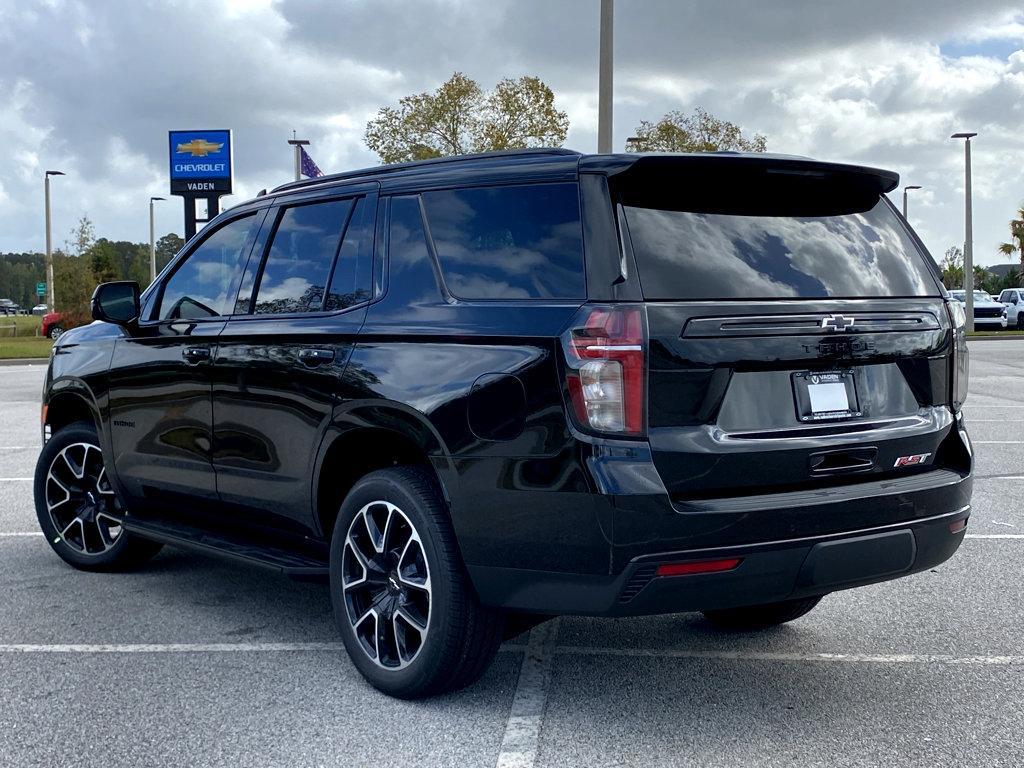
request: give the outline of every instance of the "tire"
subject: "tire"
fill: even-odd
[[[811,611],[821,600],[820,596],[791,600],[774,603],[729,609],[709,610],[702,612],[707,620],[717,628],[732,631],[746,631],[761,630],[795,620]]]
[[[357,482],[342,503],[331,540],[330,565],[331,599],[342,638],[353,664],[370,684],[386,694],[403,699],[416,699],[459,689],[476,681],[490,664],[502,640],[504,614],[480,604],[465,570],[445,503],[432,474],[417,466],[404,466],[370,473]]]
[[[1016,318],[1016,328],[1019,330],[1024,330],[1024,311],[1019,312]]]
[[[124,509],[107,479],[96,428],[89,422],[76,422],[57,431],[44,446],[37,462],[34,478],[34,494],[37,517],[41,528],[51,547],[65,562],[80,570],[107,572],[131,570],[150,560],[163,546],[126,531],[120,525]]]
[[[49,338],[55,341],[64,333],[64,329],[60,325],[55,325],[50,328],[48,332]]]

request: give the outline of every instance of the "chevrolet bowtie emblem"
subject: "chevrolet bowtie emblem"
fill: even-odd
[[[840,331],[849,330],[853,328],[855,324],[855,318],[841,315],[830,315],[822,319],[820,326],[823,330]]]
[[[208,154],[218,152],[223,147],[223,143],[211,142],[201,138],[197,138],[185,143],[178,143],[176,151],[179,153],[188,153],[195,157],[206,157]]]

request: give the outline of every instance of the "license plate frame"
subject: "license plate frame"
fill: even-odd
[[[792,375],[794,398],[797,418],[801,422],[808,423],[848,419],[862,416],[857,395],[853,369],[836,369],[827,371],[807,371],[797,372]],[[845,405],[841,399],[841,393],[845,393]],[[842,390],[837,389],[836,385],[842,385]]]

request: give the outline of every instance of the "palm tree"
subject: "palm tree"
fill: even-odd
[[[998,247],[998,251],[1002,254],[1009,257],[1016,253],[1020,254],[1021,268],[1022,275],[1024,272],[1024,204],[1017,210],[1018,219],[1012,219],[1009,223],[1009,227],[1011,236],[1010,241],[1002,244]]]

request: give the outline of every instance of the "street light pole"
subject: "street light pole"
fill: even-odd
[[[55,294],[53,274],[51,209],[50,196],[50,176],[66,175],[61,171],[46,171],[44,178],[45,204],[45,240],[46,250],[45,259],[47,308],[49,312],[55,312]]]
[[[612,124],[613,112],[612,100],[613,90],[613,34],[614,0],[601,0],[600,13],[599,74],[598,135],[598,153],[611,153],[613,138]]]
[[[166,199],[162,197],[149,197],[149,218],[150,240],[150,284],[155,283],[156,273],[155,238],[154,207],[155,201],[162,201]]]
[[[974,332],[973,269],[973,236],[972,213],[972,183],[971,160],[971,138],[978,134],[975,132],[961,132],[952,134],[951,138],[965,140],[965,232],[964,259],[964,288],[965,292],[966,328],[968,332]]]
[[[908,190],[915,190],[923,188],[919,185],[906,185],[903,190],[903,199],[902,212],[904,219],[907,219],[908,213]]]

